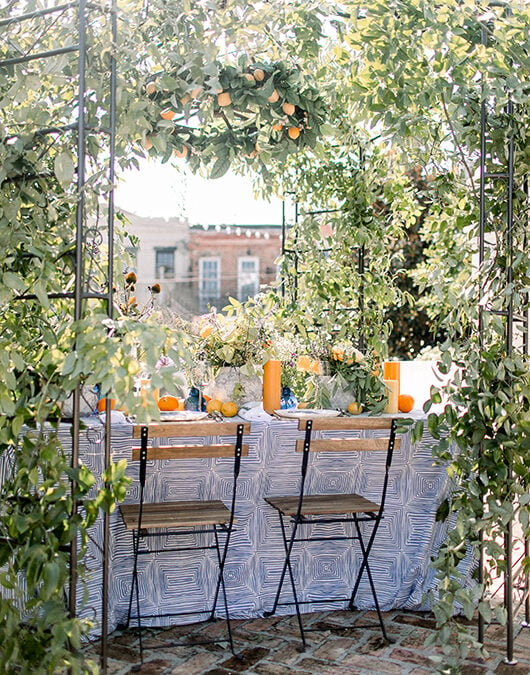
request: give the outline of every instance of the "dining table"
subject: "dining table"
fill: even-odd
[[[280,575],[284,554],[278,517],[264,497],[282,494],[297,494],[301,457],[295,450],[296,440],[302,437],[297,420],[261,414],[251,421],[248,456],[242,459],[236,506],[236,522],[225,567],[225,578],[231,618],[240,619],[263,616],[272,606]],[[436,520],[436,510],[449,493],[450,483],[444,466],[437,464],[432,457],[433,438],[425,431],[420,441],[412,442],[410,429],[400,434],[401,444],[394,454],[384,516],[371,553],[371,568],[382,611],[394,609],[425,610],[429,605],[426,593],[435,587],[435,575],[430,563],[447,533],[447,524]],[[174,551],[164,555],[141,556],[139,562],[139,588],[143,614],[193,612],[183,617],[169,617],[151,622],[159,625],[199,621],[205,618],[216,586],[218,569],[214,551]],[[361,560],[360,550],[350,541],[316,541],[299,545],[292,557],[305,612],[342,608],[336,604],[311,603],[335,595],[348,596]],[[148,488],[153,496],[168,495],[173,499],[202,499],[211,490],[229,499],[232,460],[224,458],[209,459],[182,459],[172,464],[161,462],[150,474]],[[117,508],[110,516],[107,626],[110,633],[126,620],[128,610],[133,566],[132,535],[125,529]],[[359,453],[354,459],[355,470],[345,471],[333,453],[317,453],[319,465],[310,488],[312,492],[349,490],[354,486],[368,498],[377,495],[380,473],[370,453]],[[101,519],[91,529],[88,549],[84,560],[87,570],[85,601],[78,614],[95,619],[95,633],[102,613],[102,552],[103,525]],[[79,447],[80,459],[99,477],[103,472],[105,429],[97,415],[86,420]],[[123,420],[111,426],[112,460],[131,459],[132,423]],[[357,609],[373,609],[372,595],[365,574],[356,597]],[[138,462],[131,462],[128,467],[131,482],[124,501],[138,500]],[[414,421],[422,416],[417,411],[400,417]],[[64,445],[69,443],[69,431],[60,431]],[[194,546],[202,535],[190,534],[190,544]],[[294,607],[278,607],[278,613],[294,612]],[[222,602],[217,609],[217,616],[224,616]],[[289,600],[289,586],[284,585],[285,598]]]

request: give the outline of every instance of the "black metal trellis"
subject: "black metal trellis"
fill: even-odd
[[[299,204],[296,200],[296,193],[290,191],[285,193],[282,205],[282,261],[280,277],[281,281],[280,285],[282,297],[285,297],[288,284],[292,281],[291,298],[292,302],[296,303],[298,299],[299,261],[304,252],[299,249],[297,239],[292,242],[292,249],[286,246],[289,228],[291,226],[297,228],[300,216],[308,217],[339,212],[343,209],[322,209],[303,212],[299,211]],[[359,291],[358,307],[345,307],[341,309],[346,313],[358,312],[360,318],[359,323],[360,329],[357,342],[355,346],[362,351],[366,348],[366,338],[363,328],[363,315],[365,303],[364,275],[366,268],[366,256],[365,245],[363,244],[357,248],[356,268],[361,280]],[[286,271],[287,266],[285,261],[288,256],[293,260],[294,272],[290,280]],[[294,217],[291,223],[287,215],[287,199],[293,202]],[[324,248],[320,252],[330,252],[332,248]],[[298,232],[295,228],[295,238]]]
[[[504,166],[499,166],[498,160],[490,150],[490,129],[488,107],[490,103],[483,96],[480,119],[480,173],[479,196],[479,265],[481,269],[486,259],[487,237],[492,205],[488,201],[488,188],[499,182],[504,185],[503,227],[501,244],[506,262],[504,270],[508,301],[503,309],[494,309],[479,302],[479,347],[484,347],[486,336],[486,313],[493,313],[503,318],[504,324],[506,355],[511,356],[518,348],[526,356],[530,356],[530,293],[522,288],[518,291],[523,301],[524,312],[516,313],[514,306],[514,284],[513,264],[517,249],[517,242],[514,237],[517,220],[524,219],[527,233],[529,229],[530,198],[528,176],[518,182],[516,169],[515,130],[511,121],[514,111],[513,101],[508,101],[504,114],[510,129]],[[520,626],[530,628],[530,590],[529,575],[522,569],[522,558],[530,556],[530,542],[525,538],[522,543],[523,553],[516,551],[519,538],[514,530],[516,524],[512,518],[507,524],[504,539],[505,572],[502,584],[504,605],[506,612],[506,647],[505,664],[514,665],[518,662],[514,657],[515,621],[518,611],[524,607],[524,619]],[[480,583],[484,580],[485,553],[484,548],[484,533],[480,532]],[[479,615],[478,638],[483,644],[485,624],[483,617]],[[482,44],[488,46],[488,27],[482,24]],[[510,476],[513,470],[507,456],[507,468]],[[522,249],[526,248],[527,236],[522,240]],[[486,290],[482,286],[481,299]]]
[[[117,40],[117,0],[112,0],[105,6],[81,0],[72,1],[0,20],[0,27],[4,32],[29,20],[39,20],[51,15],[58,16],[70,10],[76,10],[77,19],[73,33],[77,32],[77,42],[54,49],[42,51],[34,49],[29,53],[0,61],[0,66],[14,66],[70,54],[77,59],[77,122],[33,131],[35,136],[76,132],[75,152],[77,161],[76,174],[76,211],[74,255],[73,291],[47,294],[49,300],[59,299],[72,301],[72,318],[76,321],[83,319],[87,300],[105,300],[107,316],[112,317],[114,277],[113,261],[114,245],[114,199],[116,124],[116,57],[111,53],[108,73],[109,81],[107,111],[110,122],[108,128],[102,129],[91,126],[87,120],[87,98],[86,79],[88,50],[87,37],[87,19],[95,13],[109,16],[110,43],[115,47]],[[107,194],[107,258],[102,266],[99,254],[100,234],[98,228],[87,225],[85,200],[88,182],[86,176],[87,136],[89,132],[104,133],[108,138],[108,178],[111,188]],[[103,532],[102,565],[101,665],[103,673],[107,672],[108,602],[108,589],[109,515],[104,513]],[[73,394],[73,410],[71,419],[62,419],[72,424],[72,442],[71,467],[78,467],[79,460],[81,386],[77,386]],[[77,614],[78,553],[76,540],[70,546],[70,573],[68,607],[71,617]],[[101,288],[92,289],[87,271],[97,259],[96,265],[105,275],[106,292],[101,292]],[[104,454],[105,466],[109,466],[111,455],[111,416],[106,414]],[[32,293],[19,296],[21,301],[30,302],[37,298]],[[107,414],[111,408],[107,398]]]

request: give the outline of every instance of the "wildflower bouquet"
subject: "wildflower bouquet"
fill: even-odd
[[[308,356],[299,360],[299,367],[303,367],[312,374],[308,384],[307,396],[312,405],[325,408],[334,407],[347,408],[349,404],[354,403],[363,410],[378,414],[383,411],[387,403],[386,390],[379,368],[374,357],[361,352],[349,342],[345,341],[335,343],[331,343],[322,345],[315,350],[315,359]]]
[[[197,358],[206,362],[215,369],[227,366],[240,367],[243,373],[250,375],[261,371],[261,367],[268,357],[267,352],[270,343],[268,333],[263,323],[252,311],[253,305],[248,303],[244,305],[231,298],[230,305],[226,310],[225,314],[215,312],[202,316],[198,323],[198,340],[196,352]]]

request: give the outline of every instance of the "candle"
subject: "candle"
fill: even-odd
[[[385,408],[385,413],[396,414],[399,410],[398,406],[399,390],[399,380],[389,380],[385,379],[384,383],[387,390],[388,402]]]
[[[264,364],[263,369],[263,409],[270,414],[275,410],[280,409],[281,385],[281,361],[271,359]]]
[[[398,397],[400,393],[400,361],[386,361],[383,365],[383,379],[388,380],[397,381],[398,385]]]

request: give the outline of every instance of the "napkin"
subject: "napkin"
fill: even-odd
[[[111,411],[111,424],[131,424],[131,421],[125,416],[123,412],[115,410]],[[101,423],[105,425],[106,419],[106,413],[100,413],[98,417]]]
[[[267,412],[263,410],[262,402],[249,402],[240,407],[238,412],[239,416],[246,420],[253,421],[268,421],[272,418]]]

